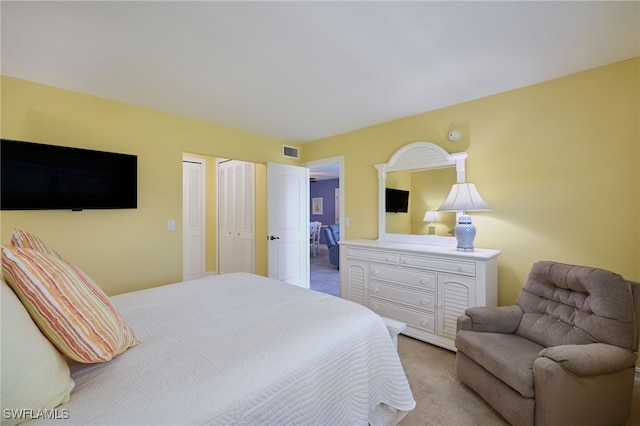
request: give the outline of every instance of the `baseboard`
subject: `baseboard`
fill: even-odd
[[[207,271],[205,274],[205,276],[217,275],[217,272],[215,271]]]

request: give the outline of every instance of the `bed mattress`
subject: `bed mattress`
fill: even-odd
[[[115,296],[112,300],[141,343],[105,364],[71,364],[72,377],[76,384],[70,402],[59,407],[66,410],[65,419],[39,419],[28,424],[101,425],[135,425],[278,424],[340,425],[395,424],[416,405],[394,345],[382,320],[370,310],[348,301],[253,274],[235,273],[204,278]]]

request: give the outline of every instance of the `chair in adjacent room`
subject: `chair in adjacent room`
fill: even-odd
[[[640,330],[640,284],[626,280],[618,274],[600,269],[543,261],[534,264],[515,306],[469,308],[458,320],[456,366],[458,378],[477,393],[510,423],[516,425],[621,425],[630,416]]]
[[[310,222],[310,245],[311,251],[314,257],[319,253],[319,249],[320,233],[322,225],[322,222],[318,221],[313,221],[315,222]]]
[[[324,229],[326,243],[329,253],[329,263],[337,267],[339,270],[340,260],[339,252],[340,230],[338,224],[333,224]]]

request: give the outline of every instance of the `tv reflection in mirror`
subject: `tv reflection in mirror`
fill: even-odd
[[[385,195],[385,204],[387,213],[408,213],[409,195],[409,191],[405,190],[386,188]]]

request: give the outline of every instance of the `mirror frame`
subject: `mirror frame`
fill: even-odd
[[[415,142],[407,145],[395,152],[387,163],[379,164],[374,166],[378,171],[379,191],[378,196],[379,224],[378,241],[436,245],[449,246],[455,247],[457,243],[455,237],[451,236],[396,234],[386,233],[385,191],[386,185],[386,176],[388,172],[403,171],[414,171],[435,169],[456,166],[456,183],[465,182],[465,160],[469,155],[465,152],[461,152],[449,154],[442,147],[430,142]]]

